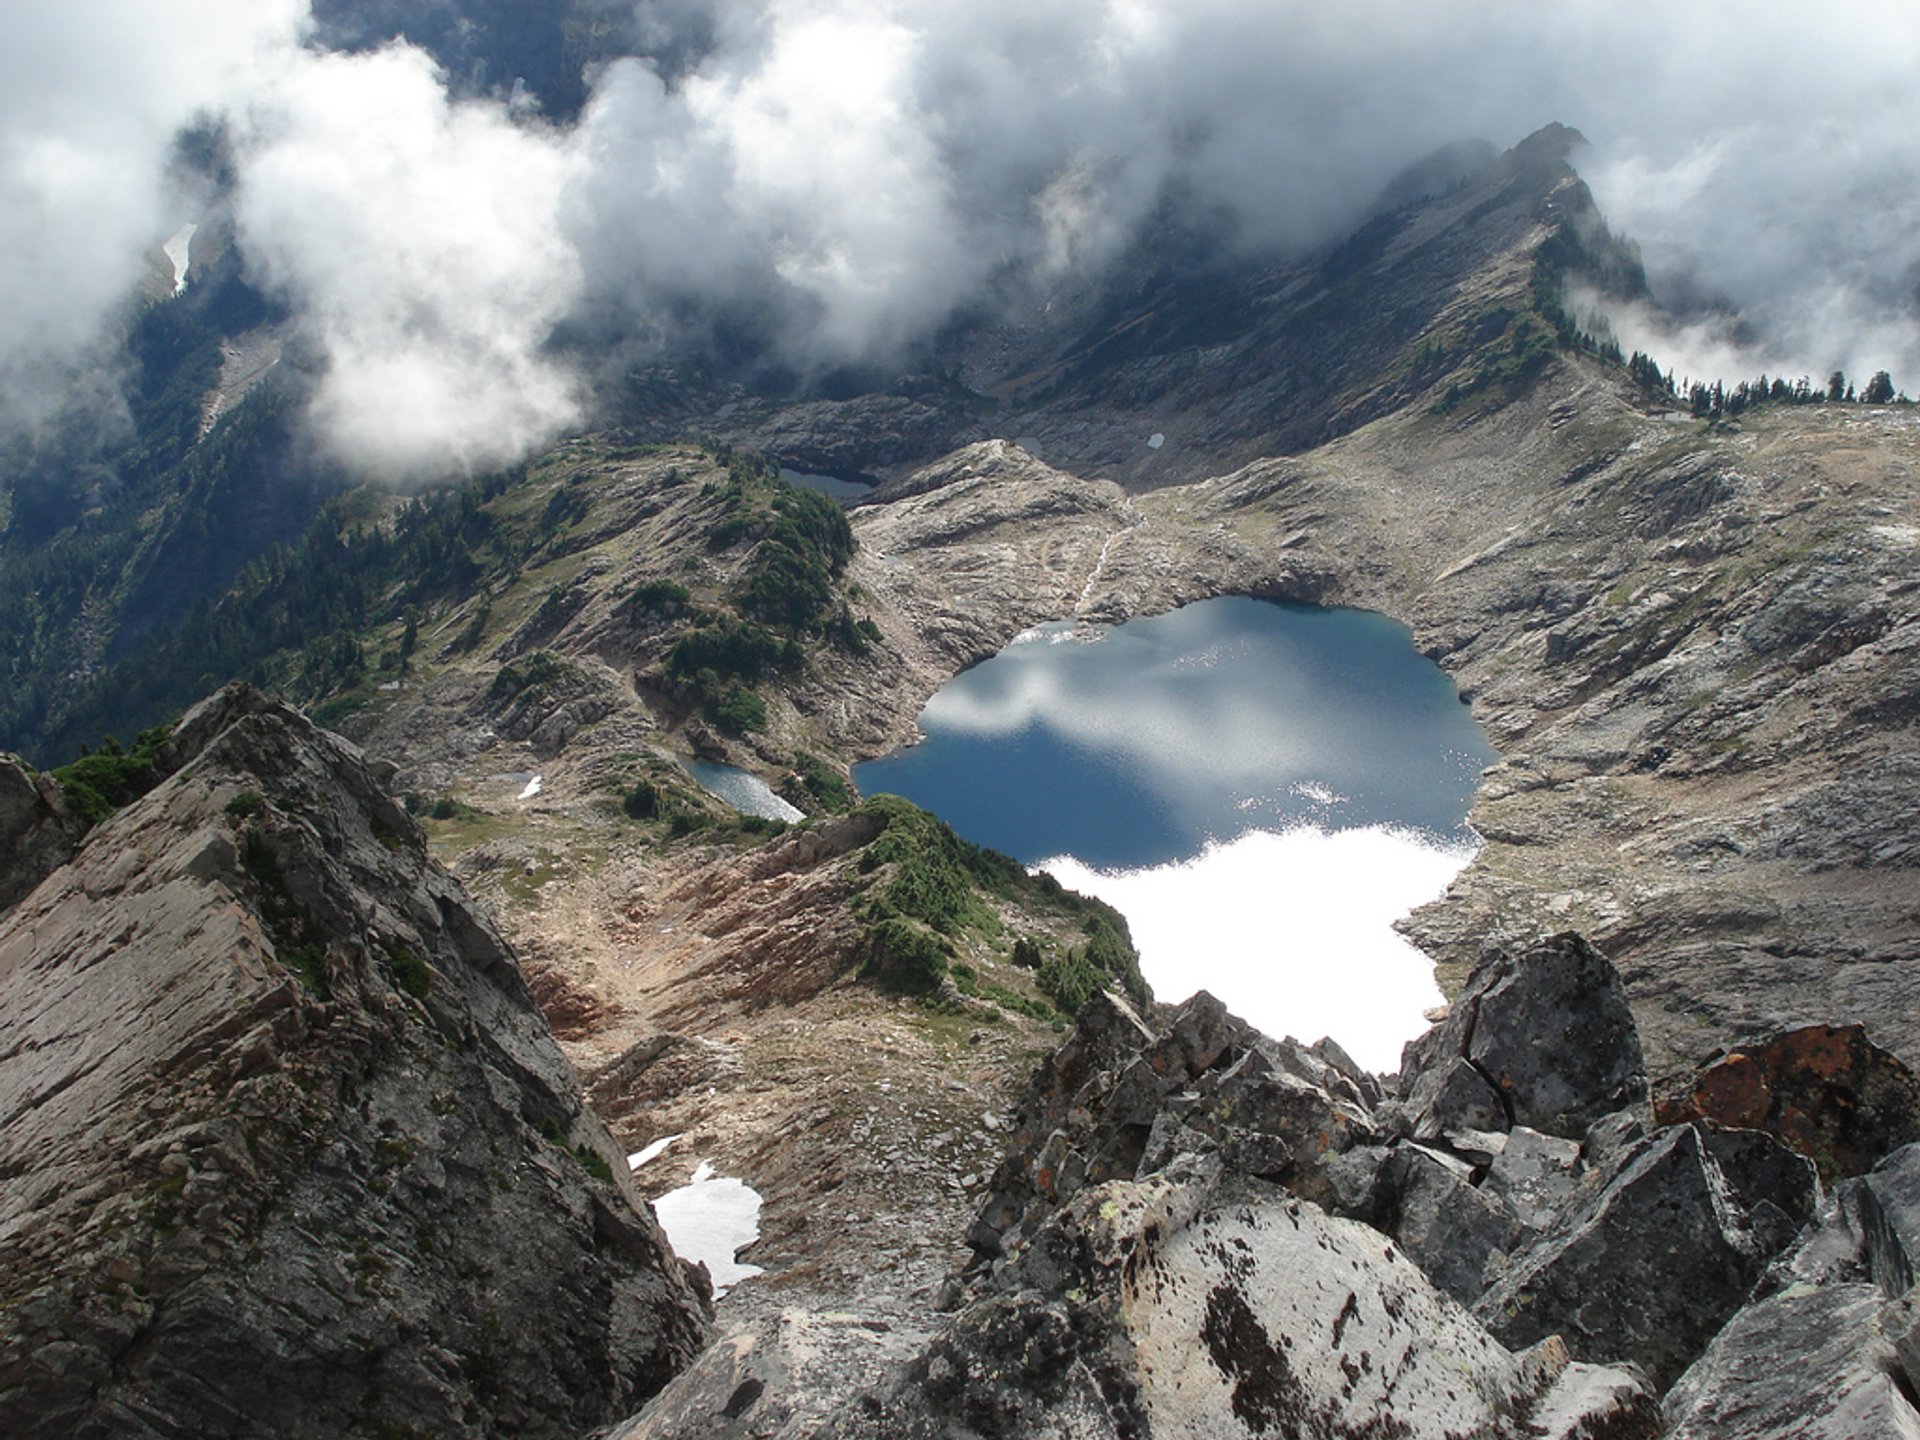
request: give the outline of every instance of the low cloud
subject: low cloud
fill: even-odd
[[[559,224],[562,197],[578,166],[566,139],[517,121],[499,104],[451,101],[431,60],[420,50],[398,46],[357,56],[297,53],[271,88],[253,98],[238,123],[236,234],[253,280],[291,306],[296,330],[322,363],[310,413],[334,454],[348,464],[395,479],[419,479],[498,466],[549,440],[582,417],[580,386],[566,364],[546,351],[548,336],[581,295],[581,267]]]
[[[404,45],[347,57],[303,47],[296,0],[215,0],[170,11],[125,0],[83,0],[11,18],[0,76],[0,372],[17,419],[29,374],[69,372],[159,240],[188,215],[164,179],[169,138],[197,114],[225,115],[235,127],[238,243],[249,274],[286,301],[321,371],[312,420],[332,452],[368,472],[413,478],[494,464],[581,422],[596,349],[652,346],[726,315],[747,315],[779,357],[801,368],[899,356],[987,294],[1041,304],[1056,288],[1090,283],[1164,210],[1254,253],[1314,246],[1350,227],[1399,168],[1447,142],[1480,135],[1506,146],[1552,119],[1579,127],[1594,144],[1580,163],[1615,228],[1640,242],[1658,293],[1682,312],[1679,327],[1627,316],[1663,361],[1698,375],[1888,369],[1910,387],[1920,375],[1920,89],[1920,13],[1888,0],[1802,11],[1709,1],[1681,13],[1645,2],[1530,6],[1376,0],[1361,8],[1235,0],[809,0],[643,3],[616,29],[646,51],[599,64],[578,121],[556,127],[531,106],[456,97],[425,55]]]
[[[177,133],[201,114],[219,109],[247,87],[265,57],[286,52],[296,41],[305,6],[297,0],[203,0],[191,6],[157,6],[141,0],[65,0],[64,4],[10,6],[0,47],[0,424],[38,424],[87,385],[86,362],[98,356],[103,324],[145,273],[145,254],[192,216],[195,200],[170,186],[168,162]]]

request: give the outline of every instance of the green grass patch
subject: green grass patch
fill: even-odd
[[[795,756],[793,766],[802,786],[820,808],[830,813],[843,813],[853,804],[854,792],[847,777],[817,756],[802,753]]]
[[[415,999],[424,1000],[432,991],[432,970],[426,961],[404,941],[396,939],[388,942],[384,948],[388,969],[401,989]]]

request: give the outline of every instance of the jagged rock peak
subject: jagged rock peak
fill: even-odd
[[[292,709],[234,686],[188,713],[168,747],[172,776],[95,828],[73,857],[0,919],[0,1431],[12,1436],[334,1436],[350,1433],[573,1435],[631,1409],[687,1361],[704,1333],[708,1306],[635,1195],[609,1136],[578,1100],[578,1085],[494,927],[425,851],[422,833],[384,791],[382,768]]]
[[[12,755],[0,755],[0,913],[19,900],[69,857],[85,826],[68,808],[57,785]]]
[[[1576,151],[1587,147],[1590,143],[1580,130],[1558,122],[1550,122],[1528,135],[1509,150],[1503,159],[1514,167],[1566,166]]]

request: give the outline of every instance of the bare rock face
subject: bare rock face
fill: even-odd
[[[1096,995],[1077,1017],[1074,1035],[1044,1063],[1029,1087],[1007,1156],[994,1176],[991,1194],[967,1238],[984,1260],[1004,1255],[1029,1226],[1084,1186],[1154,1171],[1186,1151],[1216,1150],[1233,1171],[1286,1185],[1300,1195],[1327,1200],[1335,1194],[1323,1163],[1376,1136],[1372,1117],[1356,1081],[1303,1046],[1263,1036],[1203,991],[1165,1013],[1158,1025],[1150,1026],[1115,995]]]
[[[1676,1126],[1627,1147],[1614,1164],[1592,1175],[1544,1236],[1513,1256],[1507,1274],[1474,1307],[1491,1331],[1510,1344],[1528,1344],[1550,1334],[1564,1335],[1580,1359],[1631,1359],[1663,1387],[1672,1382],[1741,1303],[1771,1256],[1767,1239],[1783,1244],[1794,1232],[1762,1229],[1714,1159],[1699,1129]]]
[[[174,735],[174,776],[95,829],[79,853],[0,920],[0,1429],[11,1436],[573,1435],[629,1411],[686,1363],[702,1339],[708,1308],[632,1193],[609,1137],[589,1113],[508,949],[452,880],[426,857],[420,833],[355,748],[241,686],[192,711]]]
[[[1782,1293],[1741,1311],[1721,1332],[1701,1360],[1674,1386],[1666,1401],[1670,1440],[1767,1440],[1788,1434],[1806,1440],[1853,1440],[1864,1435],[1904,1440],[1920,1437],[1920,1414],[1898,1390],[1893,1347],[1875,1325],[1886,1300],[1876,1286],[1854,1283]]]
[[[1793,1251],[1771,1268],[1755,1299],[1736,1314],[1668,1393],[1664,1406],[1673,1436],[1690,1440],[1749,1440],[1786,1435],[1822,1440],[1856,1436],[1920,1437],[1920,1412],[1912,1399],[1920,1390],[1920,1289],[1915,1286],[1914,1256],[1920,1256],[1920,1146],[1907,1146],[1886,1157],[1872,1172],[1838,1186],[1817,1225],[1808,1228]]]
[[[1731,1127],[1764,1130],[1814,1162],[1828,1181],[1865,1172],[1883,1155],[1920,1138],[1920,1077],[1896,1056],[1871,1042],[1862,1026],[1815,1025],[1782,1032],[1752,1045],[1737,1047],[1655,1097],[1656,1117],[1667,1125],[1697,1119]]]
[[[16,903],[70,856],[85,826],[68,808],[55,783],[10,756],[0,756],[0,912]]]

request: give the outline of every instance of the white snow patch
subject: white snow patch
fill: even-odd
[[[1401,1046],[1427,1029],[1425,1012],[1443,1001],[1426,957],[1391,927],[1417,905],[1439,897],[1478,847],[1445,844],[1428,834],[1383,826],[1328,831],[1302,824],[1281,832],[1255,830],[1181,863],[1121,872],[1096,871],[1070,855],[1049,859],[1038,866],[1072,889],[1097,896],[1123,912],[1140,954],[1142,971],[1160,999],[1176,1003],[1195,991],[1197,977],[1236,1014],[1269,1033],[1310,1041],[1330,1035],[1370,1070],[1397,1071]]]
[[[1164,445],[1166,438],[1163,432],[1154,432],[1146,442],[1149,449],[1158,451]]]
[[[682,1137],[677,1134],[657,1138],[641,1149],[628,1155],[627,1160],[630,1170],[637,1170],[662,1154],[675,1141]]]
[[[739,1262],[736,1254],[759,1238],[760,1195],[741,1179],[717,1175],[710,1162],[701,1160],[688,1184],[666,1193],[653,1202],[656,1215],[678,1257],[707,1266],[716,1299],[742,1280],[763,1272],[761,1267]]]
[[[182,227],[163,244],[162,252],[172,264],[174,272],[174,295],[179,295],[186,288],[190,259],[190,248],[192,239],[197,230],[197,225],[190,222]]]
[[[529,780],[524,788],[519,794],[518,799],[523,801],[536,797],[542,792],[543,784],[543,779],[541,775],[536,774]]]

